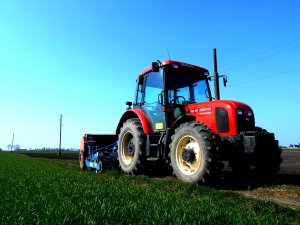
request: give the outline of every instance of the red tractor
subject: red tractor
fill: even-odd
[[[216,56],[215,59],[215,74],[214,78],[215,88],[215,100],[212,96],[209,84],[210,78],[208,70],[191,64],[170,60],[155,62],[139,74],[136,81],[135,97],[133,102],[126,102],[128,108],[122,116],[116,130],[116,136],[111,136],[116,142],[112,147],[117,154],[119,165],[124,173],[142,173],[146,168],[162,165],[170,166],[174,173],[180,180],[190,183],[205,183],[217,179],[223,167],[222,161],[228,161],[233,170],[240,173],[245,173],[250,169],[255,169],[258,174],[271,175],[279,171],[281,160],[281,150],[273,134],[255,126],[254,113],[248,105],[240,102],[229,100],[219,100],[219,76],[216,67]],[[91,165],[91,168],[99,162],[99,157],[88,150],[88,140],[97,140],[99,147],[101,143],[101,135],[85,135],[80,153],[81,168]],[[100,153],[106,147],[100,147]],[[227,78],[223,76],[226,85]]]

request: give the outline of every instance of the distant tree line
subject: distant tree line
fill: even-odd
[[[17,151],[21,149],[20,145],[14,145],[8,144],[7,147],[8,150],[13,150]]]
[[[290,143],[289,148],[300,148],[300,142],[297,146],[297,144],[291,144]]]
[[[51,148],[47,147],[37,148],[21,149],[20,145],[13,145],[13,146],[9,144],[8,146],[7,144],[7,150],[20,151],[28,151],[26,150],[31,151],[59,151],[59,148]],[[79,149],[77,148],[62,148],[61,151],[79,151]]]
[[[43,151],[59,151],[59,148],[52,148],[45,147],[41,148],[37,148],[31,149],[31,148],[27,150]],[[62,148],[61,151],[79,151],[79,148]]]

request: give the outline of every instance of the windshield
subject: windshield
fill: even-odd
[[[211,97],[206,77],[204,74],[196,70],[186,67],[173,68],[169,67],[170,68],[166,68],[166,88],[168,91],[168,102],[171,104],[180,104],[184,105],[192,103],[199,102],[210,101]]]

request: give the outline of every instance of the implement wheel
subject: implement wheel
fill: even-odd
[[[138,119],[128,119],[123,125],[120,131],[119,137],[118,148],[118,154],[120,166],[122,170],[126,173],[138,173],[142,172],[145,159],[144,151],[145,147],[145,135],[141,123]]]
[[[83,170],[85,170],[87,167],[85,162],[86,156],[86,152],[81,150],[80,149],[79,158],[79,167]]]
[[[205,125],[194,122],[188,122],[181,124],[181,126],[175,130],[175,134],[171,137],[170,152],[171,165],[175,174],[177,178],[185,182],[192,183],[207,183],[218,178],[220,171],[222,168],[222,164],[219,159],[219,152],[218,148],[220,144],[219,145],[218,137],[209,130]]]

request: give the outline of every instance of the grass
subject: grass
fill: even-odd
[[[237,193],[219,191],[208,187],[185,184],[171,177],[162,179],[143,176],[136,176],[124,175],[117,171],[108,171],[101,174],[97,174],[86,171],[80,171],[77,166],[77,161],[72,160],[46,159],[38,159],[10,153],[0,153],[0,218],[1,224],[246,224],[300,224],[300,211],[280,206],[274,203],[256,199],[248,199]]]

